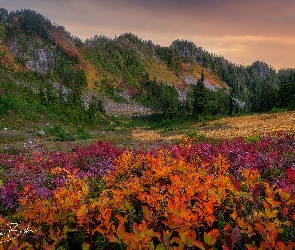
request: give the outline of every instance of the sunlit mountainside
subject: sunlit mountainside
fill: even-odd
[[[148,100],[151,90],[141,82],[146,81],[153,81],[176,88],[178,94],[177,99],[186,100],[192,85],[196,84],[203,70],[205,75],[204,84],[213,96],[210,100],[218,99],[213,93],[219,90],[218,96],[223,95],[221,102],[223,102],[230,90],[242,103],[246,103],[248,110],[262,111],[271,107],[278,107],[280,103],[272,103],[268,106],[260,103],[260,107],[253,108],[253,103],[259,100],[254,96],[260,93],[264,87],[270,92],[277,89],[282,79],[289,76],[294,70],[281,70],[277,72],[270,66],[265,63],[258,61],[249,66],[236,65],[221,56],[217,56],[210,53],[190,42],[178,40],[173,42],[170,47],[163,47],[156,45],[151,41],[144,41],[129,32],[114,39],[107,38],[101,35],[84,41],[71,35],[64,27],[56,25],[42,15],[30,10],[10,12],[2,8],[0,14],[1,25],[0,31],[1,43],[0,48],[1,56],[0,60],[3,71],[6,75],[9,70],[34,77],[36,74],[41,75],[48,82],[52,82],[69,88],[78,87],[101,91],[112,99],[123,102],[132,99],[146,106],[154,108],[158,105],[151,101],[145,101],[137,95],[141,95]],[[220,113],[224,112],[215,110],[214,112]]]

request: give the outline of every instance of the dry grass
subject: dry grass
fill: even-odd
[[[141,142],[148,141],[154,141],[162,139],[160,135],[160,131],[158,130],[145,130],[137,128],[137,129],[132,130],[131,135],[132,139],[138,141],[143,141]]]
[[[149,60],[145,62],[145,70],[148,72],[150,79],[154,79],[155,76],[157,80],[158,81],[167,82],[174,85],[181,85],[182,83],[180,79],[176,77],[174,73],[168,69],[166,65],[162,63],[155,60]]]
[[[103,78],[102,76],[102,72],[98,70],[96,66],[84,58],[80,50],[72,44],[70,40],[62,34],[62,33],[58,28],[54,27],[50,30],[50,33],[55,39],[57,43],[71,55],[77,56],[80,62],[79,67],[85,71],[87,81],[89,88],[94,88],[96,82],[100,82]]]
[[[205,78],[210,85],[218,87],[226,87],[226,86],[222,81],[220,78],[213,74],[212,74],[207,70],[197,63],[193,66],[192,71],[193,71],[192,75],[197,79],[201,77],[202,70],[203,72],[204,70]]]
[[[249,137],[262,136],[273,135],[279,132],[291,133],[295,133],[295,111],[286,112],[273,114],[266,114],[245,116],[224,118],[217,121],[208,122],[208,126],[199,129],[199,133],[203,135],[208,138],[221,139],[231,139],[239,137],[245,138]]]
[[[233,139],[238,137],[247,138],[256,138],[259,136],[275,136],[277,132],[295,133],[295,111],[287,112],[272,114],[253,115],[237,117],[230,117],[208,122],[206,124],[194,123],[185,127],[177,126],[177,130],[169,131],[159,130],[150,130],[140,127],[134,129],[122,126],[114,128],[110,130],[103,126],[92,131],[92,138],[87,140],[78,140],[74,142],[56,142],[48,139],[47,136],[43,137],[34,136],[33,144],[35,149],[40,147],[44,149],[65,151],[70,149],[75,145],[85,146],[98,141],[111,141],[117,146],[128,147],[136,147],[151,146],[158,143],[165,144],[173,144],[182,142],[187,134],[195,135],[200,139],[211,140],[216,141],[220,140]],[[24,151],[24,144],[27,140],[25,131],[0,130],[0,153],[6,145],[7,146],[19,149]]]
[[[16,71],[24,70],[28,70],[27,69],[23,67],[19,64],[15,62],[14,57],[10,51],[5,46],[0,44],[0,64],[1,64],[8,68],[12,68]]]
[[[0,142],[4,144],[21,141],[25,141],[27,138],[26,134],[24,132],[5,130],[7,131],[3,130],[4,131],[0,131]]]
[[[240,137],[245,138],[269,136],[273,136],[279,132],[291,133],[295,133],[295,110],[290,112],[286,112],[273,114],[249,115],[250,116],[231,117],[223,118],[219,120],[211,121],[205,124],[205,126],[200,123],[196,123],[191,126],[189,130],[182,130],[174,131],[172,135],[168,133],[163,133],[163,130],[145,130],[141,128],[134,129],[131,134],[131,138],[136,141],[144,142],[161,141],[179,141],[183,139],[186,132],[195,132],[202,137],[209,139],[218,140],[234,139]]]

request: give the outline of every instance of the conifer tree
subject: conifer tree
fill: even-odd
[[[287,77],[281,80],[279,92],[280,107],[282,108],[295,109],[295,73],[294,73],[292,74],[291,74]]]
[[[206,90],[204,84],[205,76],[204,71],[202,71],[201,76],[201,77],[197,82],[197,84],[193,86],[193,114],[194,116],[198,116],[203,115],[205,111],[206,99]]]
[[[231,88],[229,94],[229,104],[230,102],[229,109],[230,109],[229,112],[230,115],[234,115],[235,111],[235,107],[234,94],[233,88]]]

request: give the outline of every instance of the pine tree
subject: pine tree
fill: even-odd
[[[197,84],[193,86],[193,114],[194,116],[198,116],[203,115],[205,111],[206,99],[206,91],[204,83],[205,78],[204,71],[202,71],[201,77],[197,82]]]
[[[280,106],[282,108],[295,109],[295,72],[287,77],[281,80],[279,92]]]
[[[229,109],[229,113],[230,115],[234,115],[235,111],[235,106],[234,95],[233,88],[230,89],[229,98],[229,104],[230,102]]]

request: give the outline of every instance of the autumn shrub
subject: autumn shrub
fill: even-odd
[[[112,144],[99,142],[84,148],[76,147],[70,153],[54,152],[37,152],[26,155],[0,155],[0,165],[2,170],[1,181],[0,227],[16,222],[21,233],[11,240],[7,240],[7,235],[0,235],[5,242],[0,245],[0,249],[106,249],[259,249],[293,249],[295,245],[294,235],[295,229],[295,148],[294,137],[290,135],[281,135],[275,138],[264,138],[252,143],[239,139],[214,145],[203,142],[195,144],[188,140],[185,144],[150,149],[146,152],[139,150],[130,151],[116,148]]]

